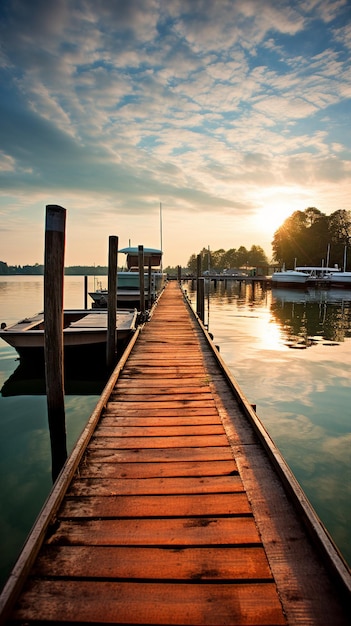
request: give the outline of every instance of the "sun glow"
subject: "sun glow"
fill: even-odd
[[[253,217],[256,226],[264,233],[274,234],[277,229],[283,224],[285,220],[297,210],[303,210],[312,204],[306,197],[306,192],[299,187],[295,188],[277,188],[264,191],[257,202],[257,210]]]

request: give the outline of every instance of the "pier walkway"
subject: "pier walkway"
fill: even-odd
[[[117,369],[116,380],[112,380],[57,482],[2,595],[2,623],[130,624],[265,625],[343,625],[348,623],[346,606],[321,561],[284,489],[249,419],[254,413],[244,397],[237,394],[227,379],[225,367],[185,301],[178,283],[168,284],[156,307],[151,320],[139,332],[133,347]],[[279,455],[270,441],[272,447],[279,465]]]

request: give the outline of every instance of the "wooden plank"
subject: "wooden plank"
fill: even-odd
[[[161,385],[154,380],[149,382],[149,385],[139,384],[139,385],[134,382],[129,381],[127,385],[118,385],[114,391],[114,396],[119,398],[124,398],[130,395],[134,396],[141,395],[165,395],[178,393],[183,395],[186,394],[195,400],[194,394],[211,394],[212,392],[211,388],[208,383],[206,385],[205,381],[202,385],[189,384],[184,386],[180,380],[173,381],[173,385],[168,384]]]
[[[142,416],[137,413],[132,417],[120,416],[116,415],[108,409],[106,409],[101,428],[119,427],[125,429],[130,427],[147,428],[154,428],[159,427],[161,433],[163,428],[172,429],[179,429],[183,427],[187,433],[188,427],[193,429],[192,432],[194,434],[198,433],[200,428],[209,427],[217,428],[222,427],[222,423],[218,415],[200,415],[194,416],[189,414],[188,416],[166,416],[161,417],[147,416]],[[100,428],[99,426],[96,430],[97,432]]]
[[[49,545],[43,550],[32,573],[35,576],[65,577],[70,578],[128,579],[153,580],[214,580],[231,581],[235,579],[242,582],[251,579],[272,580],[272,576],[263,547],[230,547],[226,546],[212,547],[164,547],[160,548],[148,547],[73,546],[65,546]]]
[[[212,546],[229,545],[246,546],[261,545],[261,540],[253,517],[207,517],[165,518],[161,519],[153,518],[111,519],[98,520],[94,519],[78,519],[56,520],[47,539],[47,544],[70,545],[97,545],[114,546],[119,545],[138,546],[171,546],[179,548],[181,546]]]
[[[157,495],[183,494],[220,493],[232,493],[244,491],[241,479],[238,475],[213,476],[209,477],[182,477],[142,478],[138,480],[132,479],[105,478],[103,472],[100,476],[93,478],[75,479],[68,490],[67,495],[80,497],[81,496],[140,495],[148,495],[152,494]]]
[[[203,461],[194,462],[192,461],[165,462],[161,463],[157,462],[141,463],[136,462],[128,463],[111,463],[103,459],[101,462],[91,460],[91,455],[88,456],[80,466],[78,476],[82,478],[96,477],[109,478],[142,478],[182,476],[193,477],[200,476],[202,477],[234,474],[237,470],[236,464],[233,459],[229,460]]]
[[[167,408],[168,409],[174,409],[187,407],[191,402],[191,409],[208,409],[216,410],[215,404],[213,400],[196,400],[192,401],[188,398],[183,398],[185,399],[171,401],[163,400],[157,400],[146,402],[134,402],[135,410],[148,410],[152,411],[154,410]],[[118,403],[118,410],[121,412],[130,408],[130,402],[122,401]]]
[[[97,428],[94,434],[97,437],[146,437],[144,438],[154,437],[158,438],[165,437],[183,437],[217,435],[223,435],[223,427],[221,424],[192,426],[191,424],[179,426],[174,426],[171,424],[167,426],[119,426],[112,424],[107,425],[105,419],[102,425]]]
[[[201,406],[213,406],[213,398],[210,390],[198,392],[198,393],[190,391],[181,392],[165,393],[158,392],[156,389],[151,391],[144,391],[144,394],[136,393],[131,389],[128,394],[114,393],[111,396],[111,400],[116,401],[120,400],[124,403],[131,402],[137,403],[160,402],[166,402],[170,405],[175,402],[178,403],[202,402]]]
[[[182,583],[123,583],[108,582],[39,580],[30,582],[13,614],[14,620],[35,620],[40,621],[44,618],[59,623],[65,621],[71,623],[76,621],[87,622],[130,624],[170,624],[175,625],[194,624],[224,626],[228,624],[233,625],[248,626],[281,625],[285,622],[274,583],[254,584],[223,584],[217,585],[213,583],[188,584]]]
[[[140,463],[146,463],[184,461],[210,461],[233,460],[232,451],[229,446],[210,448],[206,447],[202,448],[196,448],[192,447],[186,448],[133,449],[119,450],[106,450],[102,448],[89,449],[89,459],[94,460],[123,463],[130,463],[134,461]]]
[[[250,515],[251,509],[246,494],[241,493],[225,494],[205,494],[179,495],[126,496],[116,496],[69,498],[65,499],[58,513],[60,519],[77,517],[84,518],[95,517],[99,518],[148,517],[178,517],[182,516],[189,517],[197,516]]]
[[[142,437],[134,436],[130,437],[126,436],[121,437],[117,436],[97,436],[94,434],[88,448],[93,449],[98,447],[109,448],[117,448],[121,450],[129,448],[137,448],[141,450],[144,448],[177,448],[181,447],[190,448],[223,446],[227,444],[227,440],[225,435],[200,435],[194,436],[190,435],[176,436],[165,436],[161,437],[147,436]]]
[[[177,416],[181,417],[189,415],[198,416],[205,416],[218,417],[218,412],[212,407],[208,407],[204,406],[200,407],[189,407],[184,404],[179,407],[168,407],[165,402],[156,407],[150,404],[143,406],[135,406],[125,403],[122,408],[121,403],[109,402],[106,409],[107,414],[114,414],[117,416],[137,416],[144,417],[149,415],[153,417],[177,417]]]

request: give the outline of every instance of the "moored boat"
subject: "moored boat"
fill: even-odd
[[[276,286],[297,287],[304,287],[310,275],[308,271],[304,271],[300,268],[297,268],[293,270],[284,270],[277,272],[273,273],[272,278],[272,284],[275,284]]]
[[[65,354],[70,353],[79,356],[84,351],[106,347],[108,314],[107,310],[83,309],[64,310],[63,317],[63,339]],[[26,317],[12,325],[8,326],[4,322],[1,324],[0,337],[11,346],[15,348],[21,358],[43,356],[44,344],[44,312],[32,316]],[[121,344],[127,340],[136,328],[137,310],[122,309],[117,311],[116,318],[117,342]]]
[[[140,306],[140,288],[139,265],[139,251],[137,247],[127,247],[119,251],[126,254],[126,268],[122,271],[117,272],[117,298],[118,306]],[[149,248],[143,248],[144,266],[150,268],[144,274],[145,299],[150,307],[164,287],[166,280],[166,274],[160,269],[162,257],[162,251],[157,249]],[[98,308],[103,308],[107,306],[108,294],[107,288],[101,288],[97,289],[89,294],[93,301],[93,307]]]
[[[331,287],[340,287],[351,288],[351,272],[349,271],[332,271],[328,277],[328,281],[329,281]]]

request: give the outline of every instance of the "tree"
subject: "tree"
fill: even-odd
[[[343,267],[344,252],[345,248],[350,246],[351,238],[351,211],[343,210],[337,210],[329,216],[329,229],[331,248],[331,258],[333,263]]]

